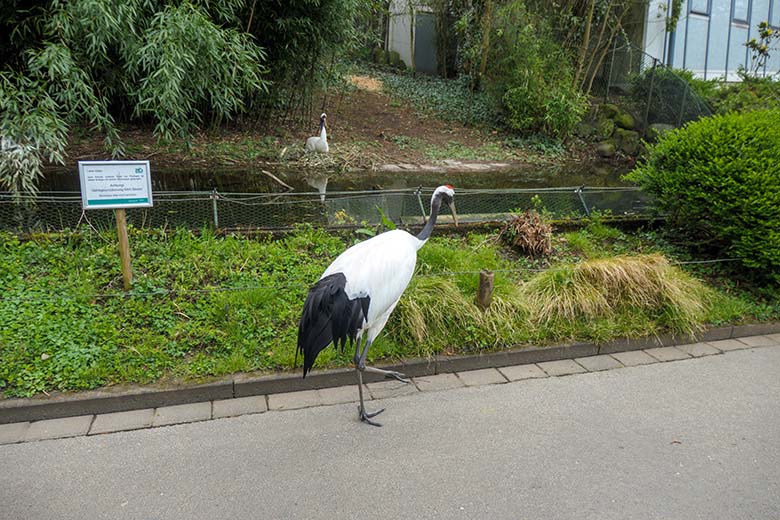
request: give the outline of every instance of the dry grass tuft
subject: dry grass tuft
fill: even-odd
[[[379,79],[367,76],[361,75],[353,75],[349,77],[349,81],[357,88],[371,92],[381,92],[383,84]]]
[[[506,344],[508,338],[518,337],[524,329],[527,322],[527,314],[517,291],[495,294],[491,305],[485,312],[475,304],[474,295],[465,294],[451,279],[435,277],[421,277],[415,279],[396,310],[391,326],[391,333],[399,339],[409,338],[418,350],[417,355],[429,356],[450,348],[476,347],[480,348]]]
[[[705,305],[707,290],[703,284],[672,265],[662,255],[642,255],[638,256],[624,256],[586,261],[572,266],[553,268],[537,275],[521,287],[521,291],[530,308],[532,321],[538,325],[558,320],[592,319],[618,314],[627,309],[645,313],[666,324],[673,331],[691,333],[699,329],[706,309]]]

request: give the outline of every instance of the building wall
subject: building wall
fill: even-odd
[[[413,0],[415,13],[414,21],[415,27],[414,39],[415,43],[414,57],[416,70],[434,75],[437,73],[436,30],[435,16],[430,8],[423,1]],[[409,68],[412,64],[411,53],[411,37],[410,30],[411,18],[408,0],[392,0],[389,8],[390,16],[388,35],[387,50],[398,52],[401,59]]]
[[[724,78],[728,81],[738,81],[737,71],[739,66],[751,69],[751,52],[743,45],[752,38],[757,37],[757,26],[762,21],[769,20],[773,28],[780,29],[780,0],[684,0],[681,15],[675,31],[671,34],[665,32],[666,11],[671,9],[671,0],[650,0],[646,17],[644,47],[645,52],[671,66],[692,71],[696,76],[706,79]],[[771,75],[780,72],[780,53],[775,51],[760,74]]]
[[[387,50],[398,52],[402,61],[407,65],[407,67],[411,66],[411,38],[410,29],[411,17],[409,13],[408,4],[408,0],[393,0],[390,5],[390,20],[388,34]]]

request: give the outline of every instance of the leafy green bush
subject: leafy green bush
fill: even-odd
[[[746,266],[780,283],[780,110],[718,115],[691,123],[684,128],[670,132],[649,149],[647,161],[628,175],[628,179],[638,183],[657,197],[659,207],[669,215],[668,224],[680,230],[687,239],[724,257],[735,256]]]
[[[769,109],[780,109],[780,80],[776,80],[771,77],[761,78],[755,78],[743,75],[741,82],[731,84],[713,92],[709,99],[718,113],[726,113],[732,111],[743,111]]]
[[[487,90],[497,99],[501,99],[505,113],[505,121],[511,128],[524,133],[540,132],[556,138],[562,138],[568,136],[585,113],[588,99],[574,86],[574,75],[570,58],[556,39],[552,30],[544,19],[528,11],[523,2],[515,1],[500,8],[496,14],[493,40],[488,61],[487,78]]]

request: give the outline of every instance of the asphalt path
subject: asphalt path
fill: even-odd
[[[0,518],[4,520],[73,519],[339,519],[344,518],[485,519],[780,519],[780,347],[765,347],[694,359],[592,373],[405,396],[372,403],[387,406],[380,429],[357,423],[355,405],[326,406],[104,435],[0,446]]]

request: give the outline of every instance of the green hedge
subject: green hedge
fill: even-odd
[[[671,132],[650,148],[646,162],[628,175],[628,179],[638,183],[657,197],[660,208],[669,214],[668,224],[678,230],[693,245],[705,246],[720,257],[736,257],[742,260],[743,265],[776,282],[780,282],[780,110],[765,110],[745,113],[731,113],[703,119]]]

